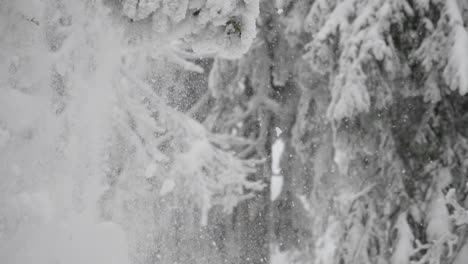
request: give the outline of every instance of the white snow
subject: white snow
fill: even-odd
[[[317,239],[316,243],[315,248],[317,254],[314,263],[317,264],[330,264],[335,263],[336,252],[339,247],[338,243],[340,238],[340,225],[338,221],[330,217],[329,222],[330,222],[325,232],[321,237]]]
[[[160,190],[160,195],[163,196],[167,195],[168,194],[173,191],[175,187],[175,183],[174,180],[170,179],[165,179],[167,180],[164,180],[163,184]]]
[[[9,131],[8,131],[5,129],[1,127],[0,128],[0,149],[7,144],[10,139],[10,135]]]
[[[69,264],[99,263],[100,264],[128,264],[129,260],[127,254],[127,247],[125,236],[120,227],[114,223],[96,223],[88,222],[76,215],[74,219],[70,219],[65,222],[52,222],[41,225],[23,225],[22,229],[13,237],[8,241],[0,241],[0,257],[2,263],[9,264],[21,263],[24,264],[32,263],[37,264],[48,264],[52,263]]]
[[[275,127],[276,137],[279,137],[282,133],[283,132],[279,127]]]
[[[398,239],[397,237],[397,242],[393,250],[393,253],[391,259],[391,264],[408,264],[410,259],[414,252],[413,245],[414,236],[413,235],[410,227],[407,222],[406,218],[408,217],[406,212],[399,215],[395,228],[397,231]]]
[[[427,228],[426,232],[429,240],[431,241],[439,239],[451,233],[452,224],[451,223],[451,219],[448,211],[446,207],[446,200],[442,191],[452,181],[452,177],[449,168],[445,168],[440,170],[437,179],[437,187],[435,195],[429,206],[427,214]]]
[[[271,201],[273,201],[277,199],[281,193],[284,181],[284,177],[281,175],[273,175],[271,178],[270,189],[271,197]]]
[[[147,168],[145,172],[145,176],[148,180],[149,179],[154,177],[157,170],[157,167],[155,163],[151,163]]]
[[[284,150],[284,143],[281,139],[277,139],[272,145],[272,171],[274,175],[276,175],[280,174],[281,170],[280,163],[282,154]]]
[[[272,165],[271,163],[273,176],[271,177],[270,188],[270,197],[272,201],[277,199],[281,193],[283,187],[284,179],[283,175],[281,175],[281,168],[280,164],[281,158],[285,148],[283,140],[279,138],[279,139],[275,140],[272,146]],[[277,127],[276,128],[277,137],[281,134],[281,130]]]
[[[459,8],[456,0],[447,0],[447,11],[451,19],[450,23],[452,27],[453,33],[452,33],[454,41],[453,45],[451,49],[448,64],[444,72],[444,78],[452,90],[458,90],[461,95],[465,95],[468,91],[468,33],[463,25],[463,20],[460,13],[461,8]]]
[[[292,263],[289,261],[289,256],[287,252],[281,252],[278,247],[279,246],[272,246],[271,253],[271,257],[270,255],[271,260],[270,263],[273,264],[288,264]]]
[[[113,264],[128,264],[126,239],[121,227],[115,223],[103,223],[98,217],[98,201],[104,191],[102,163],[109,133],[114,101],[112,80],[120,58],[112,55],[121,45],[116,41],[118,31],[110,30],[111,25],[97,18],[102,6],[86,9],[82,2],[66,1],[58,10],[52,1],[4,1],[0,10],[0,24],[8,26],[1,27],[0,57],[8,59],[0,60],[0,68],[13,67],[16,73],[9,76],[11,82],[0,87],[0,118],[1,136],[3,143],[0,155],[0,259],[2,263],[43,264],[56,263],[77,264],[90,263]],[[65,37],[60,47],[51,28],[60,12],[71,12],[73,16],[73,30],[62,28]],[[62,75],[65,82],[56,84],[51,76],[55,67]],[[55,100],[62,100],[66,106],[60,114],[54,111]],[[36,26],[23,18],[20,13],[36,18],[40,23]],[[62,85],[65,91],[63,95],[54,94],[53,85]],[[73,40],[73,48],[69,49],[69,40]],[[42,34],[49,29],[47,37]],[[58,50],[51,51],[51,46]]]

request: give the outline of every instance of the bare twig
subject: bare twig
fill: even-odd
[[[40,24],[39,21],[37,21],[35,17],[29,18],[28,18],[23,14],[21,14],[21,17],[27,21],[28,21],[36,25],[37,26],[41,25]]]

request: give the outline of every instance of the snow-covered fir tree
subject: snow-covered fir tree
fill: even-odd
[[[458,254],[466,245],[466,226],[452,220],[462,208],[449,205],[446,200],[447,192],[453,189],[452,198],[462,204],[466,203],[466,132],[465,118],[468,66],[467,1],[363,1],[359,0],[325,1],[262,1],[258,36],[248,54],[236,62],[216,60],[211,75],[210,87],[213,95],[222,107],[222,114],[214,112],[222,127],[254,141],[254,146],[239,153],[269,157],[276,126],[282,131],[281,139],[286,142],[286,150],[282,157],[282,172],[285,182],[280,198],[264,208],[271,216],[267,241],[278,243],[281,249],[288,250],[293,263],[453,263],[467,257]],[[251,133],[244,126],[255,121],[259,132]]]

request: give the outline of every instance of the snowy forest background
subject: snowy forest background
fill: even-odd
[[[468,0],[0,0],[0,263],[11,264],[175,264],[266,263],[281,264],[468,264],[468,21]]]

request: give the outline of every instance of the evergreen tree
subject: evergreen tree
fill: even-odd
[[[290,1],[262,1],[258,23],[260,33],[249,52],[240,60],[233,62],[216,60],[212,69],[210,87],[221,107],[214,109],[214,115],[222,125],[218,126],[255,141],[255,145],[240,152],[267,157],[271,156],[272,131],[278,126],[283,131],[282,138],[286,143],[282,169],[285,183],[281,196],[272,206],[263,205],[273,217],[270,231],[283,249],[290,249],[293,260],[299,263],[452,263],[467,239],[463,221],[454,222],[462,207],[450,205],[446,197],[449,189],[453,200],[465,204],[466,182],[464,116],[468,52],[467,31],[467,3],[463,1],[313,1]],[[250,133],[250,119],[257,123],[258,132]]]

